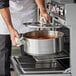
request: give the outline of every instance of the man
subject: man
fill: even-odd
[[[21,33],[22,34],[27,32],[29,32],[27,31],[31,29],[27,28],[23,25],[23,22],[36,22],[36,15],[37,17],[36,10],[36,3],[40,9],[40,11],[41,15],[45,17],[47,21],[48,19],[49,21],[49,16],[46,12],[44,4],[44,0],[0,0],[0,76],[10,76],[10,68],[9,70],[10,64],[11,48],[11,40],[12,42],[12,43],[14,46],[17,45],[16,40],[15,42],[15,37],[18,37],[19,39]]]

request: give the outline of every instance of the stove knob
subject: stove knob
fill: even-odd
[[[51,11],[54,12],[55,12],[55,7],[53,6]]]
[[[64,8],[62,6],[60,9],[60,15],[63,16],[64,14]]]
[[[59,15],[59,8],[57,6],[56,11],[57,15]]]

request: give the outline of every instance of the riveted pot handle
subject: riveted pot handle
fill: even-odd
[[[24,45],[25,44],[25,40],[23,36],[19,38],[16,37],[15,39],[18,47],[19,46]]]

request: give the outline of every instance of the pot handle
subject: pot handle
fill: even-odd
[[[45,18],[46,17],[42,17],[41,16],[40,21],[41,26],[45,24],[47,24],[47,22]]]
[[[18,47],[19,46],[24,45],[26,42],[23,36],[19,38],[16,37],[15,39]]]

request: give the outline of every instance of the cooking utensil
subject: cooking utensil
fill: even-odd
[[[22,45],[23,43],[24,47],[24,51],[29,54],[35,56],[43,55],[48,54],[56,53],[56,51],[61,51],[63,48],[63,43],[62,39],[64,34],[62,32],[54,31],[31,31],[33,32],[29,32],[24,34],[22,40],[21,38],[19,39],[16,38],[16,40],[19,45],[18,46]]]

